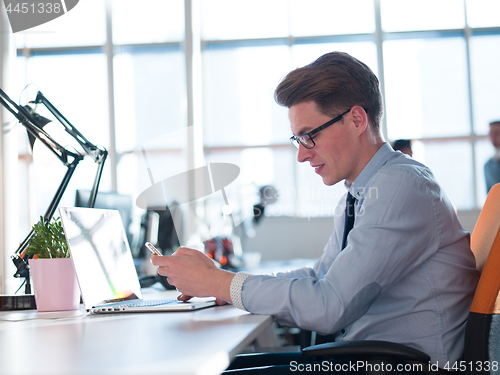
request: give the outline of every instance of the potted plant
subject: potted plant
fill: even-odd
[[[33,284],[36,305],[38,311],[49,311],[74,310],[78,308],[80,297],[79,289],[73,265],[65,238],[63,229],[60,218],[56,218],[46,223],[41,216],[40,221],[33,226],[34,233],[29,242],[26,254],[34,256],[29,262]]]

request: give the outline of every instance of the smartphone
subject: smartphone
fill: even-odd
[[[146,242],[145,245],[153,254],[162,256],[162,255],[158,249],[152,244],[150,242]]]

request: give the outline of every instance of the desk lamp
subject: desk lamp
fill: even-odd
[[[68,185],[78,163],[83,159],[85,155],[75,150],[71,151],[59,144],[42,128],[52,121],[40,115],[30,105],[20,106],[11,100],[4,91],[0,89],[0,102],[27,130],[31,147],[33,148],[35,141],[39,141],[55,154],[58,159],[67,167],[67,171],[62,180],[56,192],[43,217],[44,222],[48,223],[53,216]],[[43,104],[49,111],[63,126],[66,132],[79,143],[83,149],[94,161],[98,165],[87,207],[92,208],[94,206],[105,161],[108,153],[103,147],[92,144],[52,105],[42,93],[38,91],[36,99],[29,104]],[[25,278],[25,295],[5,296],[0,296],[0,310],[13,310],[35,308],[29,277],[28,259],[32,257],[23,253],[34,233],[33,228],[11,257],[17,270],[13,277],[20,278]]]

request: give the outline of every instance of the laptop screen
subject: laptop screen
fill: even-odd
[[[86,309],[106,303],[142,298],[140,285],[139,281],[119,211],[90,208],[73,208],[61,207],[59,211],[69,249],[72,257],[84,304]]]

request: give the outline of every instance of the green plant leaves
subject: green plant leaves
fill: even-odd
[[[42,216],[40,216],[40,222],[32,226],[34,233],[32,238],[30,239],[26,254],[31,255],[37,255],[40,259],[49,258],[69,258],[70,256],[69,250],[67,246],[63,228],[60,218],[53,218],[52,222],[45,223]]]

